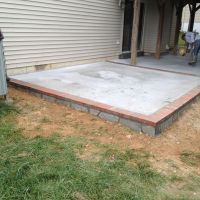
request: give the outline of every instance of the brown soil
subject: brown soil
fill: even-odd
[[[92,141],[97,141],[106,144],[114,144],[118,145],[122,148],[143,149],[149,152],[153,155],[151,162],[155,168],[164,173],[173,173],[182,175],[191,173],[193,171],[200,174],[200,168],[197,166],[188,166],[180,160],[180,154],[184,151],[188,151],[200,152],[200,101],[192,105],[190,109],[184,113],[182,117],[176,122],[164,133],[157,137],[152,137],[142,134],[136,133],[121,125],[111,123],[95,117],[89,114],[77,111],[63,106],[48,102],[25,93],[14,89],[10,89],[10,96],[22,110],[18,118],[18,126],[23,129],[26,136],[29,137],[34,137],[39,135],[47,137],[56,133],[63,136],[74,135],[81,135],[86,137]],[[91,149],[91,146],[86,148]]]

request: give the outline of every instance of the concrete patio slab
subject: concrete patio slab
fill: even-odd
[[[90,113],[113,122],[119,122],[137,131],[141,131],[153,135],[160,133],[162,131],[175,120],[188,103],[195,99],[200,93],[200,78],[192,76],[141,68],[136,68],[120,64],[105,62],[100,63],[90,64],[57,69],[46,71],[20,75],[12,77],[11,84],[24,89],[50,101],[53,101],[64,104],[78,110]]]
[[[142,56],[137,58],[137,66],[142,67],[157,69],[169,71],[174,72],[192,74],[190,75],[199,76],[200,78],[200,59],[198,62],[196,65],[197,66],[189,66],[188,63],[190,59],[190,55],[188,53],[185,57],[181,56],[177,55],[177,56],[168,54],[170,55],[166,55],[162,56],[160,60],[155,59],[155,57],[151,56]],[[116,59],[112,61],[114,62],[129,65],[130,65],[130,59]]]

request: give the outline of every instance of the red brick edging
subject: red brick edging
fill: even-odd
[[[155,128],[155,134],[163,131],[163,129],[170,125],[177,117],[172,116],[176,114],[180,111],[185,110],[183,109],[200,95],[200,86],[195,88],[173,102],[162,108],[158,111],[150,115],[145,115],[129,111],[124,109],[120,109],[112,106],[97,102],[65,93],[43,87],[33,84],[18,80],[12,78],[9,83],[12,86],[23,89],[30,92],[48,96],[48,97],[52,97],[58,100],[75,103],[75,104],[99,111],[99,112],[103,112],[119,117],[119,119],[125,119],[130,120],[134,122],[143,124],[147,126]],[[167,121],[171,117],[174,119],[167,123]],[[166,122],[166,125],[161,124]]]

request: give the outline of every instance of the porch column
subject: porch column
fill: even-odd
[[[192,3],[194,4],[189,4],[190,16],[189,24],[188,29],[189,32],[192,32],[194,27],[195,16],[196,12],[196,3]]]
[[[175,56],[177,54],[178,44],[180,31],[181,27],[182,17],[183,9],[183,5],[179,5],[181,6],[177,7],[177,16],[176,27],[175,31],[174,44],[174,48],[173,52]]]
[[[137,54],[138,38],[139,23],[140,13],[140,0],[134,0],[133,7],[134,14],[133,17],[133,23],[132,32],[131,53],[131,64],[134,65],[137,63]]]
[[[160,59],[161,51],[161,47],[163,32],[164,19],[165,15],[165,7],[166,3],[165,0],[157,0],[157,3],[159,15],[159,19],[158,32],[157,39],[156,50],[155,57],[158,59]]]

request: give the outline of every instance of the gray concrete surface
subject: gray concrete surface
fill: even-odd
[[[189,73],[200,77],[200,59],[198,62],[196,65],[197,66],[189,66],[188,63],[190,59],[190,55],[184,56],[185,57],[181,56],[177,55],[178,56],[170,55],[163,55],[160,60],[154,59],[156,58],[152,56],[148,56],[138,57],[138,61],[137,66],[147,67],[158,69],[168,70],[174,72],[176,72]],[[116,62],[124,64],[129,64],[130,66],[130,59],[115,59],[114,62]]]
[[[116,64],[105,62],[68,67],[46,71],[14,76],[12,78],[39,85],[44,87],[53,89],[61,92],[65,92],[74,95],[110,105],[116,107],[139,113],[149,115],[157,111],[161,108],[185,94],[192,89],[200,84],[200,78],[196,77],[152,70],[136,68],[120,64]]]

